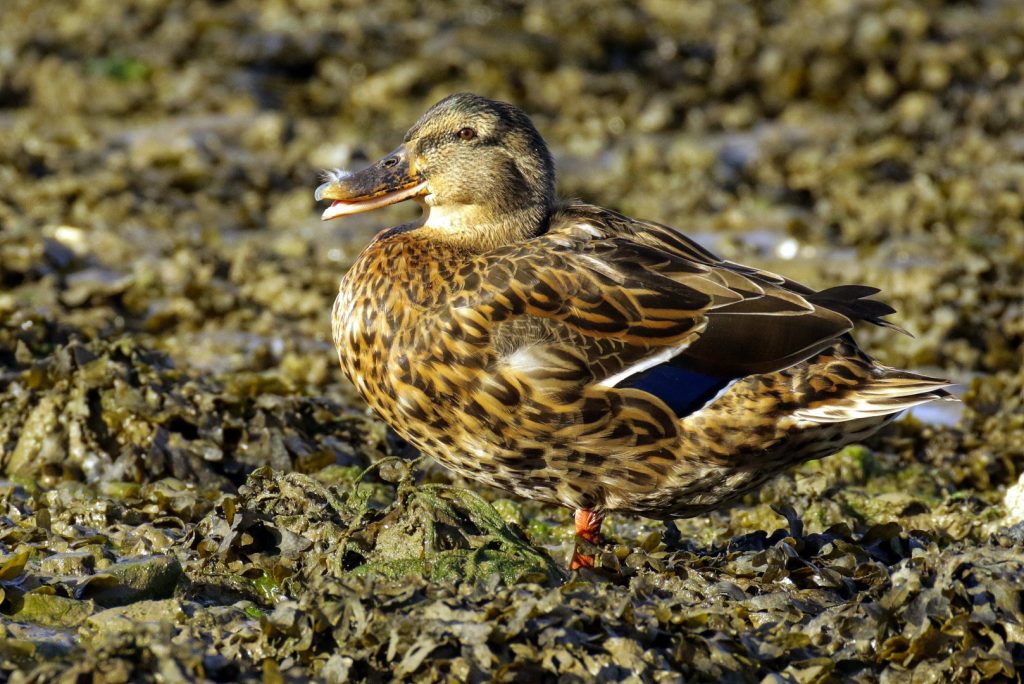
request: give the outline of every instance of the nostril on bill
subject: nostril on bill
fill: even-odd
[[[390,157],[385,159],[382,164],[384,168],[391,168],[398,164],[398,160],[396,157]]]

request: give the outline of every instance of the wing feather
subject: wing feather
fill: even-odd
[[[861,316],[875,323],[892,310],[883,303],[863,298],[878,291],[860,286],[844,286],[819,292],[771,273],[722,260],[671,228],[650,222],[637,221],[591,205],[576,203],[558,209],[547,231],[533,239],[479,256],[474,265],[481,287],[464,290],[455,305],[489,311],[496,348],[509,351],[551,344],[571,348],[588,366],[580,371],[582,381],[614,385],[631,376],[668,363],[727,378],[780,370],[820,352],[853,327],[852,319]]]

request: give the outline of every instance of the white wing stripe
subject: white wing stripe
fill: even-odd
[[[665,349],[656,354],[644,358],[631,366],[625,368],[619,372],[597,383],[598,386],[614,387],[627,378],[661,364],[669,361],[684,350],[689,344],[689,339],[686,345],[679,347],[673,347]]]

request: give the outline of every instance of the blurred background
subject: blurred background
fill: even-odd
[[[488,672],[491,655],[528,679],[614,667],[681,669],[698,680],[757,681],[776,669],[797,667],[801,683],[859,672],[863,681],[927,660],[935,678],[1006,676],[1024,661],[1019,595],[1020,529],[1001,547],[989,535],[1024,518],[1024,489],[1010,490],[1024,463],[1024,16],[1020,0],[706,0],[451,2],[400,0],[1,0],[0,46],[0,612],[34,627],[1,626],[0,675],[31,664],[36,681],[52,681],[69,653],[80,671],[214,673],[222,680],[275,681],[278,665],[294,682],[327,671],[368,676]],[[571,584],[562,598],[542,587],[471,592],[418,578],[362,595],[349,569],[392,561],[403,546],[376,542],[391,523],[366,525],[368,510],[408,515],[409,540],[435,509],[391,505],[407,466],[387,455],[409,455],[352,394],[330,344],[330,313],[339,278],[376,230],[411,219],[413,205],[321,224],[313,193],[323,168],[357,168],[388,152],[430,103],[463,90],[516,103],[532,116],[557,158],[560,193],[679,228],[721,254],[819,286],[858,282],[879,287],[914,338],[868,327],[857,338],[885,363],[953,378],[965,385],[964,404],[921,412],[859,448],[785,476],[733,511],[679,523],[686,553],[668,556],[656,526],[633,519],[612,519],[604,562],[618,568],[620,586]],[[506,578],[558,577],[547,551],[560,560],[570,544],[566,512],[485,493],[521,537],[469,535],[460,549],[512,548]],[[172,595],[114,630],[120,636],[80,640],[71,629],[105,606]],[[112,600],[110,576],[89,573],[139,559],[163,560],[161,586]],[[172,653],[167,634],[143,625],[162,609],[179,626]],[[463,661],[426,659],[435,638]],[[39,586],[33,600],[51,612],[29,613],[23,593]],[[705,595],[718,597],[720,614],[701,612]],[[550,612],[560,632],[525,616]],[[915,591],[935,585],[954,587],[937,598]],[[348,631],[348,615],[364,615],[358,635]],[[426,481],[449,481],[443,471],[428,468]],[[456,619],[448,605],[472,605]]]

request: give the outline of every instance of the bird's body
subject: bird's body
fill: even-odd
[[[440,102],[410,132],[404,148],[382,162],[375,174],[404,173],[400,182],[340,180],[322,186],[323,195],[336,200],[324,217],[359,211],[359,204],[415,194],[429,207],[425,221],[380,232],[344,276],[333,314],[334,339],[343,370],[370,406],[412,445],[463,475],[501,489],[576,509],[579,535],[593,538],[605,511],[619,511],[657,518],[690,517],[729,503],[796,463],[830,454],[873,433],[905,408],[947,396],[947,382],[881,366],[860,350],[849,333],[856,319],[880,324],[892,309],[867,297],[877,289],[848,285],[819,292],[773,274],[719,259],[673,229],[582,203],[558,203],[548,196],[554,177],[531,184],[530,172],[545,166],[542,156],[522,165],[515,157],[537,154],[539,137],[511,106],[467,95]],[[505,181],[525,194],[520,212],[513,193],[477,204],[459,199],[431,177],[446,159],[431,157],[425,141],[454,126],[459,138],[444,138],[450,158],[475,140],[508,147],[500,153],[480,148],[464,159],[490,159],[481,174],[494,183]],[[576,555],[573,566],[587,565],[587,557]]]
[[[370,406],[414,446],[463,475],[522,496],[581,509],[623,511],[660,519],[696,515],[721,506],[753,489],[792,464],[827,455],[874,432],[901,409],[930,400],[943,383],[876,366],[848,337],[839,336],[811,357],[777,371],[744,376],[689,415],[677,416],[656,396],[640,389],[611,387],[606,382],[642,354],[657,354],[659,343],[623,342],[630,331],[617,328],[595,339],[576,329],[574,323],[588,329],[601,313],[576,310],[581,320],[539,325],[530,310],[567,300],[582,279],[599,289],[605,277],[612,283],[627,278],[616,263],[602,263],[603,271],[580,272],[588,254],[630,229],[650,231],[645,237],[651,243],[667,230],[588,206],[570,205],[555,214],[550,231],[528,242],[478,255],[432,241],[413,230],[385,230],[361,255],[342,282],[333,317],[334,338],[344,371]],[[698,289],[700,280],[722,287],[715,268],[674,255]],[[697,318],[688,330],[672,331],[673,336],[700,336]],[[678,245],[699,250],[679,235],[671,235]]]

